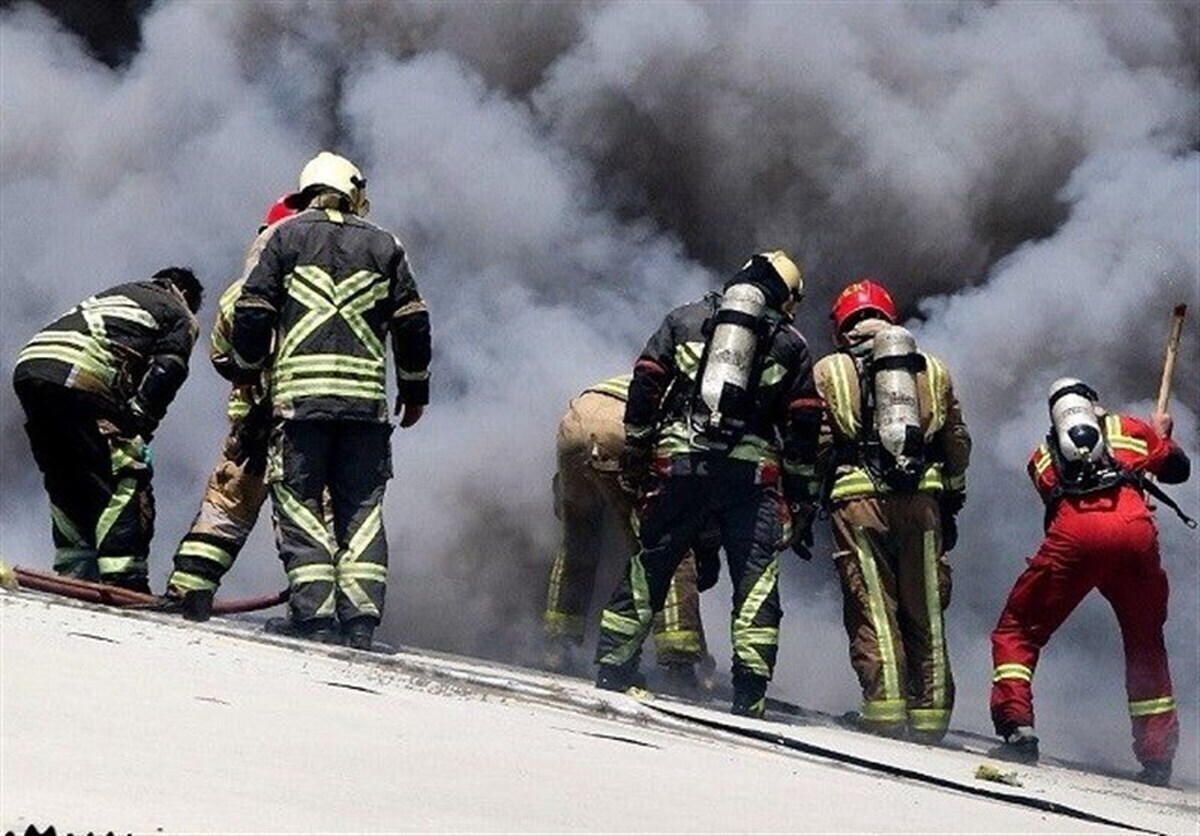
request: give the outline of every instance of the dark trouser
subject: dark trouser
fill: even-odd
[[[112,421],[105,419],[89,397],[61,386],[33,381],[16,383],[16,392],[28,419],[25,427],[50,500],[53,540],[56,550],[53,569],[60,574],[147,590],[147,556],[153,531],[154,509],[148,448],[140,438],[123,435]]]
[[[647,495],[642,511],[641,550],[630,558],[628,569],[603,613],[596,663],[627,670],[636,668],[642,644],[651,628],[653,614],[663,607],[670,579],[699,530],[711,516],[718,524],[734,587],[732,619],[733,667],[735,685],[740,677],[771,679],[778,646],[778,628],[782,615],[778,592],[778,555],[790,537],[790,517],[781,493],[776,484],[755,484],[753,465],[738,462],[720,461],[712,464],[708,475],[668,476]]]
[[[174,558],[174,569],[168,581],[168,587],[180,592],[216,590],[225,573],[230,569],[249,536],[267,496],[267,488],[262,473],[248,473],[244,462],[240,464],[232,461],[240,425],[232,421],[229,433],[223,443],[222,454],[207,483],[199,511],[190,529],[181,542]]]
[[[927,737],[940,738],[948,728],[955,694],[944,629],[944,611],[950,602],[951,569],[942,552],[940,511],[936,494],[914,493],[858,497],[836,503],[832,513],[836,565],[841,579],[844,598],[844,622],[849,641],[851,662],[863,689],[862,721],[882,731],[909,729]]]
[[[291,592],[290,605],[293,620],[298,623],[335,618],[345,623],[362,617],[378,624],[383,611],[387,578],[387,548],[382,505],[386,482],[391,477],[390,426],[379,422],[317,421],[284,421],[273,436],[267,478],[273,497],[280,554],[288,574]],[[326,522],[324,497],[327,490],[332,532]]]

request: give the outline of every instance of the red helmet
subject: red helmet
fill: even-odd
[[[874,311],[891,323],[896,323],[897,311],[891,296],[883,286],[870,279],[862,279],[847,286],[839,295],[832,306],[831,315],[837,330],[841,331],[844,323],[856,314],[865,311]]]
[[[281,197],[268,209],[263,221],[263,229],[279,221],[297,214],[298,210],[287,203],[294,196],[289,194]]]

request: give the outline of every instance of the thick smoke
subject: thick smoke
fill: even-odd
[[[948,626],[960,695],[956,724],[985,729],[990,630],[1011,584],[1040,538],[1040,507],[1024,475],[1025,458],[1045,430],[1044,389],[1063,373],[1088,378],[1112,408],[1148,414],[1156,389],[1168,312],[1180,300],[1200,310],[1200,166],[1197,100],[1200,22],[1195,4],[635,4],[250,3],[219,5],[180,2],[156,7],[143,19],[142,48],[124,69],[109,70],[36,8],[20,4],[0,19],[0,352],[7,370],[30,333],[90,292],[176,262],[194,265],[215,295],[235,271],[262,212],[315,151],[328,145],[354,157],[367,172],[376,220],[402,236],[433,311],[436,344],[434,404],[419,427],[395,433],[396,476],[386,506],[394,566],[387,629],[394,641],[525,661],[534,650],[546,566],[556,538],[549,493],[555,426],[568,398],[593,381],[625,369],[666,309],[715,285],[753,251],[782,245],[806,262],[811,293],[797,321],[817,354],[829,349],[826,306],[845,281],[868,272],[888,282],[923,344],[948,361],[976,441]],[[1128,732],[1117,626],[1095,595],[1053,641],[1038,672],[1039,724],[1048,750],[1127,763]],[[858,702],[840,623],[840,596],[828,561],[787,562],[779,695],[836,711]],[[160,518],[152,569],[160,587],[222,437],[224,387],[198,349],[190,378],[156,440]],[[1178,770],[1196,778],[1199,611],[1195,538],[1162,509],[1159,532],[1174,591],[1168,637],[1185,735]],[[45,566],[49,550],[43,498],[10,388],[1,386],[0,547],[8,560]],[[1200,353],[1193,323],[1185,338],[1173,405],[1179,441],[1196,456]],[[264,591],[283,583],[267,532],[259,532],[227,583],[230,594]],[[710,639],[724,667],[728,586],[706,597]],[[1197,480],[1173,492],[1196,515]]]

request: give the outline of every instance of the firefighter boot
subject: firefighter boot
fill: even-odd
[[[207,621],[211,616],[214,598],[214,590],[192,590],[183,594],[179,602],[179,611],[183,618],[190,621],[199,622]]]
[[[739,672],[734,675],[734,691],[731,712],[736,715],[762,719],[765,715],[765,696],[768,682],[767,678],[757,675]]]
[[[299,638],[320,643],[335,644],[340,643],[340,637],[332,619],[320,618],[302,622],[295,622],[291,618],[277,617],[268,620],[264,625],[264,632],[271,634],[295,638]]]
[[[1004,741],[1001,745],[990,750],[989,756],[1002,760],[1032,765],[1037,763],[1039,758],[1039,740],[1032,727],[1018,726],[1004,736]]]
[[[146,594],[151,594],[147,576],[142,574],[128,572],[102,575],[100,579],[101,583],[139,593]]]
[[[1152,786],[1163,787],[1169,787],[1172,773],[1172,763],[1168,761],[1152,761],[1143,763],[1143,769],[1135,776],[1135,780]]]
[[[597,674],[595,684],[598,689],[619,692],[626,692],[634,688],[645,689],[645,680],[642,674],[635,668],[636,663],[622,665],[616,665],[600,664]]]
[[[375,625],[373,618],[355,618],[342,626],[346,645],[352,649],[365,650],[372,650],[373,636]]]
[[[686,699],[695,701],[703,698],[700,680],[694,663],[675,661],[663,666],[663,682],[662,689],[667,693]]]

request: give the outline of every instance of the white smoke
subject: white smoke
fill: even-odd
[[[80,44],[27,4],[0,16],[0,353],[8,367],[33,331],[90,292],[176,262],[193,265],[210,286],[210,304],[234,273],[261,214],[315,150],[330,145],[357,158],[369,178],[375,220],[401,235],[432,310],[435,338],[434,403],[419,427],[397,433],[387,512],[394,567],[388,617],[393,640],[521,659],[535,642],[544,575],[556,536],[549,495],[555,425],[568,398],[595,380],[625,370],[665,310],[716,284],[753,251],[782,245],[806,262],[811,293],[798,322],[817,354],[828,349],[826,306],[845,281],[868,272],[888,282],[923,344],[949,363],[976,443],[948,626],[960,693],[956,724],[985,729],[990,631],[1011,584],[1040,539],[1041,508],[1024,474],[1025,458],[1045,430],[1045,386],[1068,372],[1094,383],[1110,407],[1146,415],[1155,392],[1169,309],[1180,300],[1199,310],[1198,8],[1193,4],[359,3],[171,3],[144,17],[143,47],[127,69],[113,71],[85,57]],[[1049,647],[1037,679],[1039,723],[1048,750],[1129,761],[1117,627],[1099,599],[1086,602]],[[837,711],[857,703],[830,565],[787,565],[778,694]],[[157,586],[193,511],[222,433],[224,388],[200,350],[190,378],[156,440],[160,521],[152,565]],[[1195,780],[1199,691],[1196,538],[1159,510],[1164,561],[1174,584],[1168,636],[1186,741],[1177,768]],[[49,547],[43,500],[10,388],[0,387],[3,446],[0,547],[7,559],[46,566]],[[1176,377],[1176,437],[1196,456],[1200,348],[1190,325]],[[259,533],[228,580],[230,594],[261,592],[283,583],[267,533]],[[724,666],[727,587],[706,598],[710,637]],[[1195,480],[1173,491],[1193,516],[1199,505]]]

